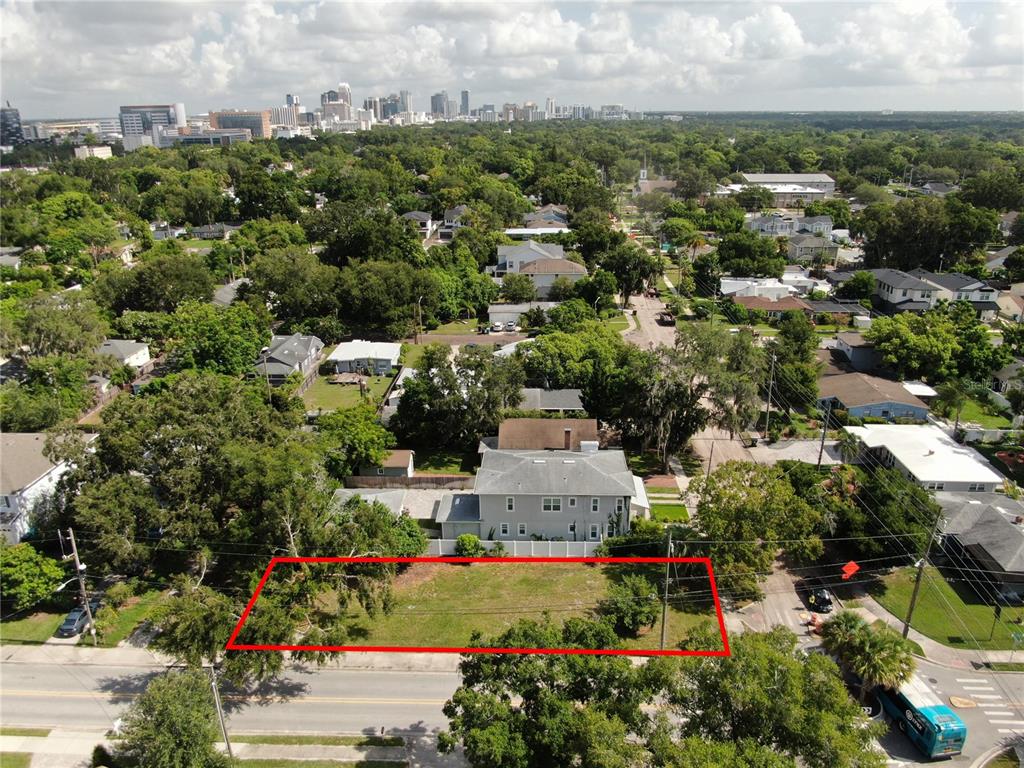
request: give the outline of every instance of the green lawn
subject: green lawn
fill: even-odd
[[[430,646],[465,646],[475,629],[487,636],[498,634],[520,619],[541,620],[546,611],[557,624],[572,616],[591,617],[598,601],[605,595],[610,582],[610,572],[600,568],[569,563],[497,563],[466,566],[417,564],[396,582],[394,610],[389,615],[371,619],[359,608],[350,605],[348,610],[350,638],[353,645]],[[702,605],[691,610],[677,602],[670,607],[667,641],[670,647],[676,645],[691,628],[713,618]],[[650,649],[659,646],[660,625],[638,637],[624,640],[625,647]],[[333,611],[337,607],[325,601],[324,610]]]
[[[359,385],[353,384],[329,384],[329,377],[319,375],[302,397],[308,409],[313,410],[334,410],[354,407],[361,402]],[[367,382],[368,402],[375,406],[379,404],[392,380],[393,376],[371,376]]]
[[[652,502],[651,507],[652,518],[661,522],[686,522],[690,519],[686,506],[682,504],[672,504],[657,502]]]
[[[993,626],[994,614],[992,606],[982,602],[965,582],[948,583],[935,568],[928,568],[922,584],[912,623],[913,627],[925,635],[943,644],[956,648],[994,650],[1009,650],[1014,648],[1010,631],[1024,633],[1024,626],[1010,623],[1024,615],[1024,608],[1004,607],[1000,618]],[[883,578],[878,586],[871,590],[880,604],[897,617],[905,617],[913,587],[915,569],[909,567],[894,571]]]
[[[985,768],[1020,768],[1020,763],[1012,750],[1004,753],[987,763],[986,762]]]
[[[426,344],[432,342],[427,342],[419,344],[404,343],[402,346],[402,353],[401,362],[404,367],[415,368],[423,354]]]
[[[231,734],[232,742],[260,744],[309,745],[340,746],[373,747],[400,747],[405,745],[405,740],[399,736],[325,735],[267,734]]]
[[[208,249],[213,247],[217,240],[206,240],[194,238],[190,239],[178,238],[177,242],[187,249]]]
[[[20,727],[0,726],[0,736],[17,736],[40,737],[45,737],[51,732],[51,728],[34,728]]]
[[[420,474],[458,474],[473,475],[480,456],[474,452],[465,453],[457,451],[448,451],[440,449],[424,449],[416,449],[414,460],[415,473]]]
[[[1007,429],[1012,427],[1012,421],[999,413],[994,405],[985,404],[974,398],[969,398],[961,412],[960,419],[961,424],[970,423],[976,423],[987,429]],[[955,413],[946,418],[955,419]]]
[[[617,332],[629,330],[632,326],[631,316],[621,313],[602,319],[602,324],[611,329]]]
[[[427,332],[427,335],[458,335],[477,334],[478,319],[472,318],[470,319],[462,319],[449,322]]]
[[[997,672],[1024,672],[1024,662],[989,662],[984,665],[987,668]]]
[[[641,476],[665,474],[664,469],[659,454],[655,451],[648,451],[644,452],[627,452],[627,461],[630,471],[634,474]]]
[[[31,764],[33,755],[30,753],[0,752],[0,765],[3,768],[29,768]]]
[[[132,633],[136,627],[151,616],[166,596],[166,593],[160,590],[151,590],[129,600],[117,613],[106,628],[99,640],[99,644],[104,647],[114,647]],[[102,608],[97,620],[104,623],[103,611],[108,609]]]
[[[54,633],[65,617],[66,613],[37,612],[20,619],[0,623],[0,643],[35,644],[41,644],[54,635]]]

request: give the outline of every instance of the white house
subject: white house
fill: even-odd
[[[798,293],[798,289],[794,286],[788,285],[773,278],[734,278],[726,276],[720,279],[720,291],[723,296],[740,297],[760,297],[775,301]]]
[[[945,431],[934,425],[913,425],[874,424],[858,427],[844,427],[846,431],[858,437],[865,452],[884,466],[896,469],[908,479],[926,489],[936,491],[956,491],[974,493],[990,493],[1003,485],[1003,477],[992,469],[984,457],[972,448],[957,443]]]
[[[426,240],[432,237],[439,227],[440,222],[435,221],[430,213],[425,211],[410,211],[401,215],[401,218],[413,222],[421,239]]]
[[[563,278],[575,283],[588,275],[586,267],[576,262],[565,259],[538,259],[525,265],[519,270],[521,274],[529,276],[533,283],[539,297],[546,299],[555,280]]]
[[[97,354],[110,356],[117,360],[120,364],[129,366],[144,373],[146,368],[150,366],[151,360],[148,344],[131,340],[117,339],[107,339],[96,350]]]
[[[58,481],[70,467],[69,463],[54,464],[43,453],[47,436],[43,433],[3,433],[0,437],[0,533],[10,545],[17,544],[29,530],[30,524],[29,517],[36,502],[52,493]],[[88,442],[96,438],[95,434],[85,437]]]
[[[999,292],[985,282],[959,272],[945,273],[933,273],[920,268],[912,271],[909,274],[933,286],[936,290],[936,300],[944,299],[948,301],[968,301],[978,314],[980,319],[987,322],[993,320],[1001,308],[997,300]]]
[[[500,323],[504,325],[510,322],[520,325],[520,316],[534,308],[541,308],[546,312],[556,306],[556,302],[537,301],[517,304],[490,304],[488,310],[488,319],[491,324]]]
[[[540,259],[564,259],[564,248],[560,245],[529,240],[524,243],[516,245],[503,245],[497,247],[497,264],[493,269],[494,276],[501,277],[507,273],[519,273],[525,265]]]
[[[339,373],[368,371],[376,375],[384,375],[390,373],[392,369],[398,366],[402,347],[399,343],[373,342],[359,339],[338,344],[328,357],[326,362]]]

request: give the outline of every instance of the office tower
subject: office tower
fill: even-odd
[[[545,110],[545,115],[547,119],[552,119],[556,117],[556,105],[554,97],[547,97],[546,101]]]
[[[16,108],[11,107],[9,100],[4,108],[0,108],[0,145],[7,146],[17,146],[23,144],[26,140],[22,128],[20,116],[20,111]]]
[[[497,112],[494,104],[484,104],[480,109],[481,112],[486,112],[488,111],[493,112]]]
[[[382,119],[381,105],[381,101],[380,97],[367,97],[364,101],[363,108],[372,112],[374,119],[378,121]]]
[[[154,128],[174,126],[187,127],[184,104],[176,104],[148,105],[132,105],[120,107],[119,114],[122,135],[126,137],[131,136],[140,136],[151,134]]]
[[[397,115],[403,111],[409,111],[402,109],[402,101],[399,95],[391,94],[381,100],[381,118],[385,120],[393,116]]]
[[[345,102],[350,106],[353,105],[351,88],[348,83],[343,82],[339,84],[337,93],[338,95],[338,100]]]
[[[447,107],[448,100],[446,91],[442,90],[442,91],[431,96],[431,113],[436,118],[444,118]]]
[[[535,121],[540,119],[540,114],[536,102],[528,101],[523,103],[521,119],[525,121]]]
[[[411,92],[408,90],[401,90],[399,95],[400,105],[400,112],[411,112]]]
[[[209,112],[210,125],[212,129],[249,129],[253,138],[272,138],[272,135],[269,110],[255,111],[231,110]]]
[[[286,99],[285,106],[290,107],[299,106],[299,99],[291,94],[287,94]]]
[[[296,127],[298,124],[299,106],[293,104],[282,107],[274,107],[270,109],[270,121],[272,125],[281,126]]]
[[[455,118],[458,114],[458,102],[453,99],[448,99],[446,103],[445,114],[445,118],[450,119]]]
[[[460,114],[467,117],[470,113],[469,103],[470,95],[469,90],[462,90],[461,95]]]
[[[329,90],[321,94],[320,100],[322,105],[330,103],[336,103],[340,102],[340,96],[338,91],[334,90]]]
[[[340,121],[348,121],[352,119],[352,109],[350,105],[342,101],[334,101],[323,104],[322,112],[325,119],[330,119],[335,118]]]

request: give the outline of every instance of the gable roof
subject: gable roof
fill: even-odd
[[[429,212],[421,211],[410,211],[405,213],[401,214],[401,218],[415,221],[426,222],[431,220],[432,216]]]
[[[596,419],[566,419],[521,418],[504,420],[499,426],[497,449],[516,450],[566,449],[565,438],[569,432],[569,450],[579,451],[581,441],[598,441],[598,427]]]
[[[830,240],[817,235],[809,234],[797,234],[789,238],[789,243],[793,245],[807,247],[817,247],[821,248],[828,247],[839,247]]]
[[[406,495],[406,489],[360,488],[343,488],[335,491],[332,497],[332,506],[340,507],[353,497],[358,496],[364,501],[371,503],[380,503],[387,507],[391,513],[397,517],[401,516],[404,509],[404,503]]]
[[[827,376],[819,380],[819,399],[835,398],[847,408],[872,405],[892,402],[927,409],[928,405],[909,392],[901,383],[858,372]]]
[[[851,348],[874,348],[874,342],[868,341],[860,332],[845,332],[837,335],[837,339],[841,341]]]
[[[921,290],[933,291],[936,288],[920,279],[900,270],[884,268],[868,270],[875,276],[877,281],[882,281],[896,289]]]
[[[542,258],[529,262],[521,267],[520,272],[524,274],[577,274],[586,275],[587,271],[586,267],[575,262],[560,258]]]
[[[390,468],[404,469],[408,468],[410,461],[414,455],[415,451],[407,449],[396,449],[389,452],[385,457],[380,464],[381,467]]]
[[[294,334],[290,335],[277,335],[273,336],[265,356],[261,356],[260,363],[264,359],[275,362],[296,366],[307,359],[311,353],[317,352],[323,348],[324,344],[318,337],[310,335]]]
[[[112,356],[117,360],[122,361],[135,354],[144,350],[148,350],[148,344],[132,340],[118,339],[107,339],[96,350],[97,354],[108,355]]]
[[[539,388],[524,388],[520,390],[522,398],[519,408],[523,410],[585,410],[581,397],[581,389],[563,389],[547,390]]]
[[[0,495],[13,495],[35,482],[56,466],[42,453],[48,436],[44,433],[3,433],[0,437],[0,455],[3,459],[0,463]]]
[[[941,273],[931,272],[919,267],[908,274],[951,291],[962,290],[972,285],[977,289],[991,288],[983,281],[960,272]]]
[[[397,364],[401,351],[401,344],[384,342],[374,342],[356,339],[348,342],[339,343],[327,358],[329,361],[367,359],[376,359],[391,360],[393,364]]]
[[[559,259],[564,258],[564,248],[560,245],[549,243],[543,243],[532,240],[528,240],[520,244],[512,245],[499,245],[497,249],[498,262],[506,261],[510,258],[538,258]]]
[[[856,315],[868,316],[870,314],[869,310],[855,300],[839,300],[835,299],[817,300],[807,300],[803,300],[814,313],[845,313]]]
[[[632,476],[622,450],[609,450],[586,453],[567,451],[513,451],[496,450],[483,453],[481,466],[477,474],[474,489],[476,494],[578,495],[633,496],[635,492]]]
[[[748,309],[752,309],[768,311],[787,311],[791,310],[804,311],[810,309],[806,302],[796,297],[790,296],[783,297],[777,300],[772,300],[766,297],[754,296],[734,296],[731,300],[735,303],[743,306]]]
[[[1024,526],[1016,525],[1008,519],[1008,515],[1024,515],[1024,507],[1019,502],[992,494],[983,494],[977,499],[967,499],[960,494],[936,494],[936,498],[943,510],[942,533],[956,536],[964,547],[977,547],[983,550],[1007,572],[1024,572]]]

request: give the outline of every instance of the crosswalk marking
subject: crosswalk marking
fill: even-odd
[[[989,722],[998,725],[1009,725],[1024,726],[1024,720],[1014,720],[994,719]]]
[[[991,686],[966,686],[962,686],[965,691],[991,691],[996,690]]]
[[[968,678],[956,678],[956,682],[961,683],[986,683],[991,682],[986,679]]]
[[[983,713],[988,716],[1013,716],[1014,714],[1013,712],[1008,710],[1000,711],[989,711],[987,710]]]
[[[1013,729],[998,729],[998,733],[1003,734],[1008,734],[1017,733],[1017,731]]]
[[[983,699],[993,700],[997,700],[1002,699],[1002,695],[992,694],[974,694],[974,698]]]

